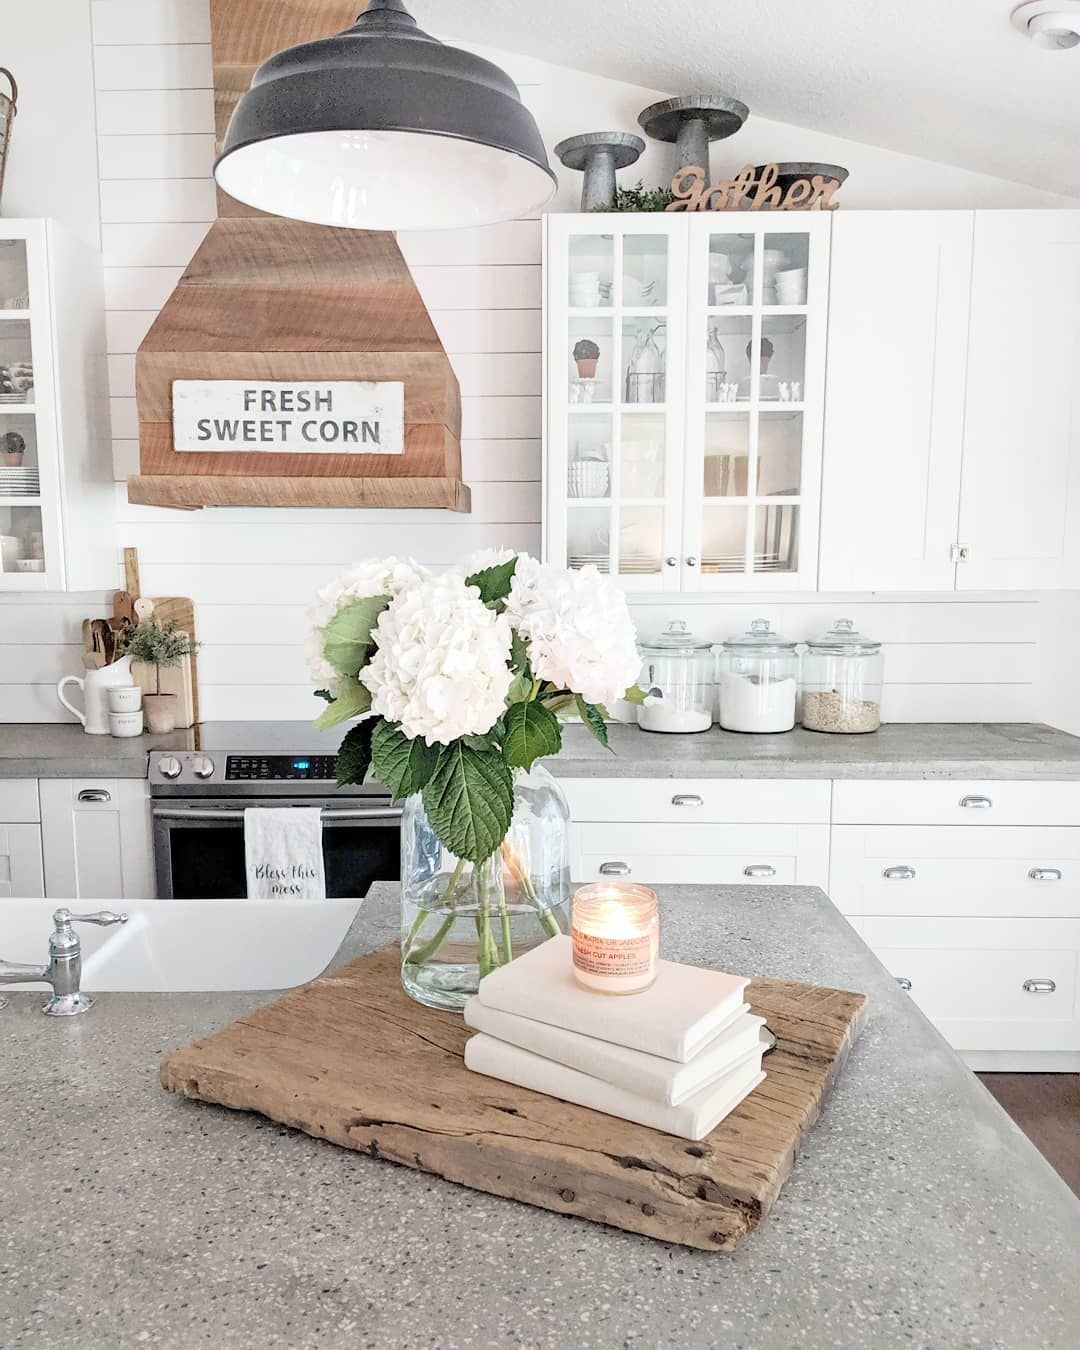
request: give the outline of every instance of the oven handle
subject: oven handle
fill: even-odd
[[[245,810],[209,808],[154,807],[152,811],[156,819],[239,822],[244,819]],[[358,820],[401,819],[402,807],[348,809],[323,808],[323,818],[327,820]]]

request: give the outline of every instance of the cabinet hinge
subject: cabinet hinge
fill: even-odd
[[[954,543],[950,549],[950,559],[953,563],[957,563],[969,560],[970,556],[970,549],[968,545],[960,543]]]

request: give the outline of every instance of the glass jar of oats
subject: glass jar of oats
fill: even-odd
[[[858,734],[876,731],[881,723],[880,711],[884,663],[882,644],[857,632],[851,619],[838,619],[828,632],[807,642],[807,650],[802,663],[801,722],[805,728],[822,732],[845,734]]]

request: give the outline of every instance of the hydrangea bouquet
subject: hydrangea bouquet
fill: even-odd
[[[434,575],[414,563],[391,558],[360,563],[316,595],[307,658],[327,705],[315,725],[326,728],[358,719],[345,736],[338,755],[338,785],[362,783],[370,769],[397,801],[418,796],[436,837],[458,862],[443,899],[452,900],[466,862],[476,872],[503,847],[515,809],[515,774],[527,773],[538,759],[560,752],[563,717],[576,717],[606,746],[605,703],[624,697],[639,703],[643,696],[635,683],[641,667],[633,627],[623,594],[593,568],[571,572],[507,550],[487,550],[447,573]],[[485,910],[478,921],[480,975],[511,955],[508,928],[503,953],[486,929]],[[405,936],[405,962],[422,950]],[[423,916],[419,915],[413,939],[419,939]]]

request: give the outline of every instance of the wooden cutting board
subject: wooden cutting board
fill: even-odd
[[[703,1250],[729,1251],[768,1214],[860,1028],[868,1001],[865,995],[776,980],[754,980],[748,1000],[778,1036],[778,1048],[765,1062],[768,1078],[703,1141],[693,1143],[469,1072],[461,1058],[469,1033],[461,1018],[421,1008],[401,992],[396,944],[286,995],[162,1061],[161,1080],[165,1089],[191,1098],[254,1112],[322,1139],[488,1192]]]

